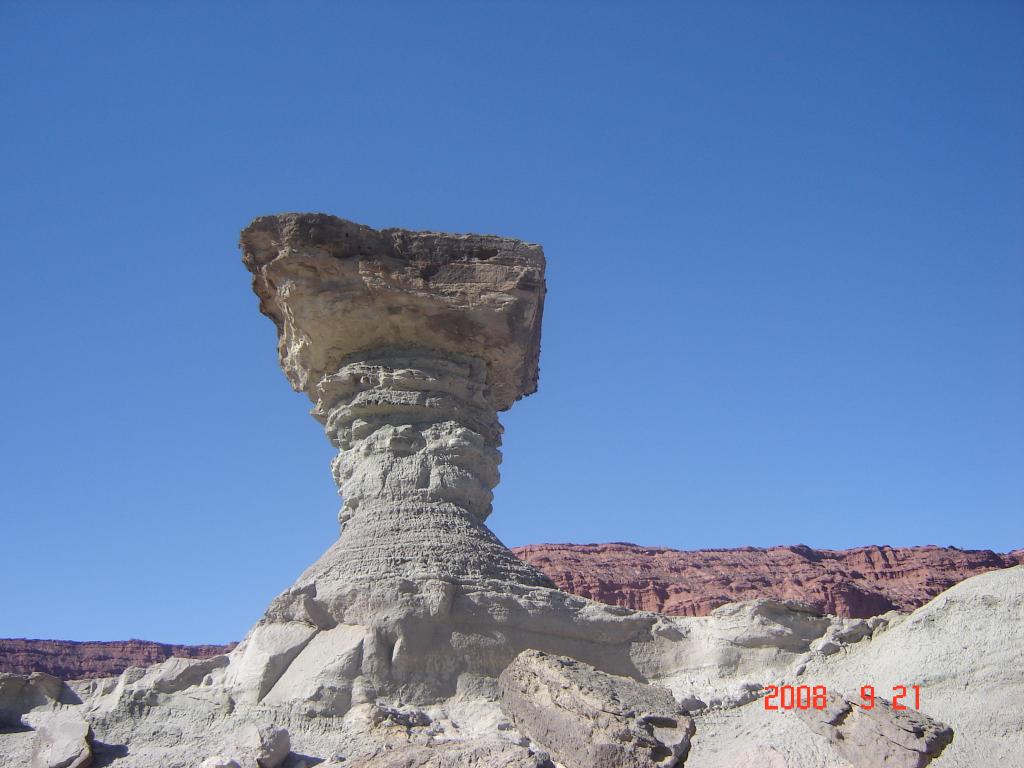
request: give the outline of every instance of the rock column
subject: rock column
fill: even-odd
[[[494,579],[532,586],[551,586],[548,579],[510,553],[483,524],[491,511],[492,491],[499,477],[501,427],[496,412],[536,389],[544,263],[540,247],[505,238],[375,230],[321,214],[287,214],[257,219],[242,235],[242,249],[264,312],[278,324],[280,363],[295,388],[305,392],[314,403],[313,412],[340,453],[331,466],[343,497],[341,537],[315,568],[318,582],[347,583],[393,578],[462,582]]]
[[[342,535],[332,551],[332,558],[342,563],[351,578],[493,578],[541,585],[549,584],[507,551],[482,523],[491,512],[492,488],[497,484],[501,427],[486,382],[486,365],[478,358],[424,349],[375,350],[343,365],[319,384],[316,414],[323,418],[328,436],[340,452],[331,467],[344,501],[339,517]]]

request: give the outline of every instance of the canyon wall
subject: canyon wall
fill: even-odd
[[[679,616],[704,616],[725,603],[768,597],[802,601],[825,613],[851,618],[867,618],[893,609],[908,613],[969,576],[1024,563],[1024,551],[1018,550],[1008,554],[934,546],[914,547],[865,546],[846,550],[818,550],[802,545],[759,548],[684,551],[622,543],[602,544],[539,544],[516,548],[512,551],[550,577],[561,589],[600,602]]]
[[[237,644],[217,645],[176,645],[140,640],[104,642],[94,641],[81,642],[57,640],[15,639],[0,639],[0,672],[27,674],[34,672],[45,672],[66,680],[116,676],[129,667],[144,667],[161,662],[171,657],[206,658],[229,652]]]

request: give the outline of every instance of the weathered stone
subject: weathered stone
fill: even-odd
[[[148,669],[144,677],[139,680],[138,684],[150,687],[158,693],[171,693],[201,684],[208,675],[227,666],[229,657],[223,655],[206,658],[181,658],[173,657]]]
[[[949,744],[953,737],[953,731],[948,727],[913,709],[895,710],[890,703],[880,698],[875,698],[873,707],[867,708],[833,693],[828,696],[826,709],[794,710],[799,718],[815,733],[828,739],[855,768],[875,768],[882,766],[897,768],[923,768]]]
[[[546,577],[511,554],[485,526],[498,474],[501,428],[496,413],[535,389],[545,263],[540,247],[502,238],[374,230],[329,216],[288,214],[258,219],[242,233],[242,248],[264,311],[278,324],[281,364],[293,384],[313,399],[314,412],[339,452],[332,469],[344,500],[341,538],[270,606],[264,618],[234,653],[227,680],[239,701],[299,705],[309,714],[343,714],[348,707],[389,692],[421,701],[451,695],[462,672],[496,674],[537,635],[567,635],[573,648],[586,636],[605,644],[630,634],[632,622],[605,610],[576,615],[586,602],[570,607]],[[266,653],[267,634],[295,636],[293,643],[269,643],[281,652]]]
[[[497,482],[501,428],[496,412],[536,389],[545,264],[541,247],[506,238],[372,229],[334,217],[318,214],[285,214],[258,218],[242,233],[241,246],[262,310],[278,324],[280,361],[292,384],[316,404],[313,411],[340,452],[332,468],[345,503],[339,516],[344,535],[317,565],[333,585],[387,578],[495,579],[528,585],[550,586],[548,579],[513,556],[482,524],[491,511],[492,489]],[[323,602],[322,575],[315,586]]]
[[[26,675],[0,673],[0,726],[18,724],[21,720],[21,716],[35,709],[42,708],[50,709],[61,703],[80,703],[74,695],[61,680],[49,674],[37,672]]]
[[[536,390],[540,344],[540,324],[545,290],[542,248],[510,238],[387,229],[379,231],[326,214],[292,213],[257,218],[243,231],[241,241],[245,264],[253,274],[253,287],[260,299],[260,309],[279,326],[281,364],[294,387],[319,402],[318,385],[327,377],[336,374],[347,361],[362,359],[362,353],[396,346],[469,356],[487,364],[487,380],[495,405],[504,411],[516,400]],[[328,412],[318,404],[317,415],[325,418]]]
[[[495,738],[488,738],[457,742],[444,742],[427,745],[410,745],[387,751],[370,758],[353,762],[350,768],[466,768],[473,765],[482,768],[554,768],[547,753],[536,751]],[[349,766],[348,761],[342,765]]]
[[[570,768],[670,768],[686,757],[694,730],[693,721],[685,714],[667,689],[643,684],[631,679],[602,673],[590,666],[569,658],[552,656],[536,651],[525,651],[499,677],[501,707],[517,728],[550,752],[555,760]]]
[[[262,726],[246,725],[235,734],[235,751],[231,757],[243,768],[276,768],[282,764],[290,753],[290,738],[287,730],[268,725]]]
[[[92,754],[89,743],[90,733],[89,725],[76,713],[60,713],[49,717],[37,727],[35,740],[33,746],[31,768],[85,768],[92,763]]]
[[[202,768],[241,768],[238,762],[231,758],[221,755],[214,755],[203,761]]]

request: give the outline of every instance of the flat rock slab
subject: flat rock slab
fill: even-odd
[[[90,726],[76,714],[70,713],[57,715],[49,718],[38,727],[32,750],[31,768],[85,768],[92,763],[92,755],[89,743]]]
[[[289,213],[256,218],[240,235],[244,263],[253,275],[253,287],[260,299],[260,310],[274,321],[279,330],[281,363],[292,385],[317,400],[316,385],[326,376],[336,372],[345,358],[355,352],[386,347],[411,346],[470,355],[487,362],[488,382],[499,410],[506,410],[518,399],[537,390],[542,309],[545,292],[545,260],[540,246],[509,238],[386,229],[381,231],[333,216],[316,213]]]
[[[856,768],[876,768],[880,766],[895,768],[923,768],[952,741],[953,731],[947,726],[915,710],[896,710],[886,701],[876,698],[873,706],[869,709],[832,693],[824,710],[794,710],[801,721],[815,733],[828,739],[840,754]]]
[[[520,654],[499,677],[500,703],[503,711],[520,731],[549,751],[554,759],[568,768],[670,768],[679,764],[688,751],[695,726],[667,689],[608,674],[576,660],[529,650]]]

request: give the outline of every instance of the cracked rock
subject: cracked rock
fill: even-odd
[[[876,697],[874,707],[867,709],[834,693],[829,695],[825,710],[794,710],[801,721],[813,732],[829,740],[840,754],[856,768],[877,768],[881,766],[896,768],[923,768],[952,741],[953,731],[947,726],[915,710],[896,710],[885,700]]]
[[[695,726],[667,689],[604,673],[573,659],[530,650],[522,652],[499,677],[500,702],[502,709],[519,730],[549,751],[554,759],[568,768],[670,768],[679,764],[688,752]]]

